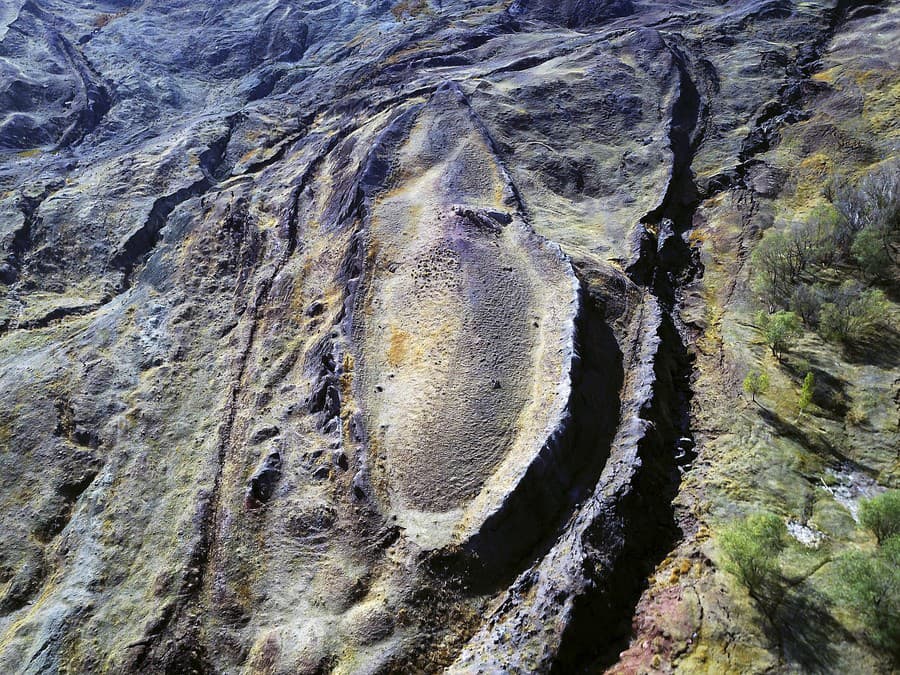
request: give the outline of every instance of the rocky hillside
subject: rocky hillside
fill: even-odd
[[[830,0],[513,0],[208,0],[5,0],[0,18],[0,671],[13,673],[778,672],[889,673],[900,657],[899,509],[872,532],[869,515],[900,486],[900,4]]]

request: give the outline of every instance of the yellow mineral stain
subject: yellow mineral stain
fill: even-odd
[[[408,352],[408,346],[409,334],[395,327],[391,327],[387,357],[388,364],[395,367],[405,360]]]

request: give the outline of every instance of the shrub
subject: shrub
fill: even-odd
[[[883,292],[877,289],[863,290],[859,282],[847,281],[833,294],[830,301],[822,305],[820,316],[820,330],[827,339],[848,342],[855,342],[869,337],[881,322],[887,311],[887,302]]]
[[[765,305],[771,310],[785,306],[800,278],[813,258],[813,252],[815,245],[809,238],[805,226],[795,226],[786,232],[769,231],[765,233],[754,251],[752,257],[754,273],[753,286]]]
[[[885,241],[885,232],[880,228],[873,226],[867,226],[857,233],[851,248],[851,252],[859,267],[867,276],[874,278],[889,278],[891,266],[893,262],[890,255],[890,248]]]
[[[795,312],[780,311],[764,319],[763,332],[766,342],[774,356],[779,359],[788,348],[791,342],[802,334],[801,320]]]
[[[809,260],[817,265],[824,266],[829,266],[836,260],[838,252],[834,244],[843,225],[843,217],[833,205],[829,205],[817,207],[810,215],[804,226],[799,232],[809,243]]]
[[[756,396],[763,394],[768,390],[769,384],[769,378],[767,373],[763,372],[751,371],[745,378],[743,382],[743,390],[747,393],[751,395],[751,401],[756,402]]]
[[[900,534],[900,490],[891,490],[868,500],[863,501],[860,506],[860,523],[874,533],[880,543],[891,537]]]
[[[801,317],[802,321],[807,325],[814,326],[818,324],[821,307],[824,296],[824,292],[821,286],[802,283],[796,286],[790,298],[789,306],[791,310]]]
[[[96,28],[102,28],[109,24],[116,16],[113,14],[105,13],[101,13],[94,18],[93,23]]]
[[[719,542],[726,561],[724,568],[737,577],[755,599],[765,601],[777,588],[781,573],[776,558],[786,545],[786,526],[780,518],[773,514],[764,512],[751,515],[734,523],[720,533]]]
[[[782,232],[768,231],[754,250],[752,256],[752,262],[754,270],[753,286],[765,305],[772,309],[782,305],[790,295],[796,279],[796,271],[790,255],[787,235]]]
[[[866,629],[866,633],[873,643],[891,652],[895,659],[900,657],[900,571],[900,535],[886,539],[876,553],[853,552],[843,555],[836,563],[838,582],[835,586],[837,598],[861,619]]]
[[[845,413],[845,420],[847,424],[858,427],[863,425],[867,421],[868,416],[865,410],[860,406],[856,405]]]
[[[428,11],[428,4],[426,0],[400,0],[390,9],[396,20],[400,21],[415,17]]]
[[[807,372],[798,399],[798,406],[801,413],[805,411],[811,403],[812,401],[814,389],[814,376],[812,372]]]
[[[781,252],[795,281],[811,267],[830,266],[836,258],[835,239],[842,222],[842,216],[832,205],[818,207],[802,222],[793,224],[783,238],[788,250]]]

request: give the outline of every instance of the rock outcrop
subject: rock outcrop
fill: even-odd
[[[691,410],[695,324],[685,317],[686,295],[704,272],[697,209],[751,183],[778,192],[777,176],[762,171],[759,155],[777,146],[782,128],[805,118],[817,61],[849,11],[834,0],[705,2],[410,0],[379,2],[248,0],[239,3],[9,0],[0,10],[0,668],[4,672],[576,672],[613,664],[648,576],[680,537],[672,506],[683,473],[700,451]]]

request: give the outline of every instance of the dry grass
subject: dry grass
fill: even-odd
[[[123,16],[127,13],[126,10],[114,13],[102,13],[96,16],[92,22],[95,29],[101,29],[108,25],[112,21]]]
[[[428,11],[429,9],[427,0],[401,0],[392,7],[391,11],[394,17],[397,21],[401,21],[414,18]]]

